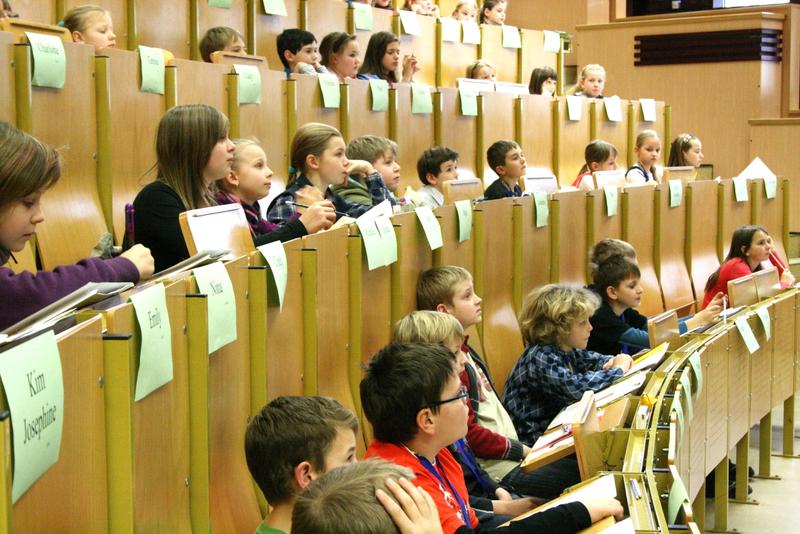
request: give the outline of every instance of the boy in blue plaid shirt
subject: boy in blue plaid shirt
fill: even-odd
[[[587,289],[550,283],[529,293],[520,316],[520,328],[527,348],[515,365],[505,383],[504,404],[513,421],[520,439],[529,442],[535,442],[559,411],[568,405],[579,400],[586,390],[601,390],[623,375],[631,367],[632,359],[628,354],[609,356],[585,350],[592,327],[589,320],[601,303],[597,295]]]

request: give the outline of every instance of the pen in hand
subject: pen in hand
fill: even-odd
[[[310,206],[303,204],[297,203],[292,201],[288,201],[287,204],[300,208],[304,208],[308,209]],[[343,212],[337,211],[335,211],[337,217],[348,216],[350,216],[348,214]]]

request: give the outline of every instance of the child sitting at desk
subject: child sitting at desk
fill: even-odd
[[[631,367],[632,359],[627,353],[610,356],[585,350],[593,325],[588,321],[600,305],[600,299],[588,289],[564,285],[550,284],[534,290],[527,297],[519,318],[521,332],[526,344],[526,349],[511,371],[505,383],[504,404],[513,421],[520,439],[533,442],[541,435],[558,412],[568,405],[581,399],[584,392],[590,390],[597,391],[606,387],[619,378]]]
[[[484,199],[489,200],[522,196],[522,190],[520,184],[526,174],[526,161],[525,156],[518,144],[514,141],[502,140],[492,144],[487,151],[487,161],[490,167],[499,177],[484,191]]]
[[[449,148],[436,146],[424,151],[417,163],[418,176],[423,186],[418,192],[423,205],[433,208],[444,206],[443,183],[447,181],[458,179],[458,153]]]

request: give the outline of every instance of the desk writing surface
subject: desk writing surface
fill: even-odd
[[[749,372],[751,356],[737,328],[733,327],[728,330],[728,351],[727,355],[728,373],[728,441],[730,445],[735,444],[749,430],[749,403],[748,394],[750,385]]]
[[[728,452],[727,426],[728,368],[727,333],[722,333],[709,342],[708,348],[701,356],[701,361],[704,366],[704,390],[707,394],[706,453],[705,469],[707,473],[711,471]]]

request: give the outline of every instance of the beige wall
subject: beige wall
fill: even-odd
[[[791,231],[800,232],[800,192],[800,152],[797,148],[797,141],[800,137],[800,119],[768,119],[766,120],[751,120],[749,126],[749,159],[759,156],[776,175],[792,179],[789,215],[789,227]]]
[[[783,27],[784,15],[745,13],[682,19],[663,19],[635,22],[579,26],[576,33],[575,46],[578,64],[599,63],[605,66],[608,74],[605,95],[617,94],[623,98],[649,97],[664,101],[672,107],[672,133],[676,134],[685,131],[694,133],[702,139],[707,162],[715,164],[715,173],[727,178],[739,172],[749,161],[748,120],[756,118],[776,118],[781,114],[781,63],[759,61],[634,67],[634,37],[638,35],[747,29],[756,27],[779,29]]]

